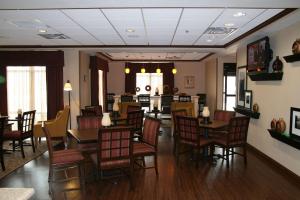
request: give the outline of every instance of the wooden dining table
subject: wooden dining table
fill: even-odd
[[[94,128],[96,129],[70,129],[68,130],[68,134],[72,137],[78,142],[76,143],[93,143],[97,142],[98,138],[98,129]]]

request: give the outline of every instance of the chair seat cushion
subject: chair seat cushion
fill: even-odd
[[[78,144],[78,146],[77,146],[79,150],[79,151],[86,152],[93,152],[97,150],[97,143],[88,143],[84,144]]]
[[[76,149],[69,149],[65,150],[61,150],[55,151],[53,153],[53,157],[52,164],[55,165],[64,165],[71,164],[83,161],[84,159],[84,158],[80,152]]]
[[[3,136],[4,140],[9,139],[16,139],[16,140],[20,138],[21,136],[21,131],[15,130],[17,131],[12,131],[3,133]]]
[[[227,144],[227,136],[225,135],[223,136],[221,136],[213,139],[213,141],[216,145],[225,146],[232,147],[237,146],[241,146],[245,144],[241,141],[237,141],[229,142]]]
[[[119,159],[117,160],[112,160],[102,161],[100,164],[100,168],[103,169],[111,169],[122,168],[129,167],[130,165],[130,159]],[[93,163],[97,165],[98,164],[97,161],[97,153],[95,153],[91,155],[91,160],[92,158]]]
[[[200,144],[199,142],[200,147],[209,145],[209,144],[213,143],[213,140],[211,138],[207,138],[203,136],[200,136]],[[181,139],[180,142],[186,144],[194,146],[197,146],[197,143],[195,142],[190,141]]]
[[[136,156],[148,154],[152,154],[155,153],[155,148],[152,146],[148,144],[140,142],[136,142],[134,143],[133,144],[133,155]]]

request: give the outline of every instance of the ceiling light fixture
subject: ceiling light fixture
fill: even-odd
[[[235,17],[241,17],[246,15],[246,14],[242,12],[238,12],[232,15]]]
[[[211,39],[207,39],[206,41],[210,43],[210,42],[214,41]]]
[[[229,27],[235,26],[234,25],[234,23],[225,23],[224,26]]]
[[[131,33],[135,32],[135,30],[131,28],[129,28],[125,30],[127,31],[125,32]]]
[[[41,33],[46,33],[48,31],[45,29],[39,29],[38,32]]]
[[[172,69],[172,73],[175,74],[177,73],[177,69],[175,67]]]

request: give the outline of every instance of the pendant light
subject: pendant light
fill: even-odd
[[[130,68],[129,68],[127,63],[125,63],[125,74],[129,74],[130,72]]]

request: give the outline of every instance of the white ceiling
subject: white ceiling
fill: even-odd
[[[33,0],[22,1],[18,0],[0,0],[0,45],[9,46],[30,46],[72,46],[101,47],[118,45],[113,51],[107,50],[101,50],[115,60],[198,60],[208,55],[211,51],[203,47],[221,47],[282,11],[284,7],[281,1],[254,1],[243,5],[238,1],[218,1],[214,0],[197,2],[189,0],[183,2],[176,0],[144,1],[131,0],[133,1],[75,0],[70,1],[46,0],[41,1]],[[187,46],[192,48],[188,51],[180,50],[160,52],[153,50],[147,52],[143,51],[125,51],[122,47],[136,47],[141,45],[147,47],[159,46],[166,47],[172,47]],[[234,24],[229,27],[236,30],[229,34],[205,34],[206,29],[210,27],[224,27],[229,23]],[[38,34],[63,34],[68,39],[46,39]],[[297,5],[300,1],[288,0],[285,8]],[[241,17],[233,17],[238,11],[246,14]],[[231,8],[225,8],[224,2],[231,3]],[[48,31],[45,33],[39,33],[40,28]],[[203,2],[207,3],[204,8]],[[266,7],[267,2],[271,3]],[[200,51],[197,47],[202,47]]]

